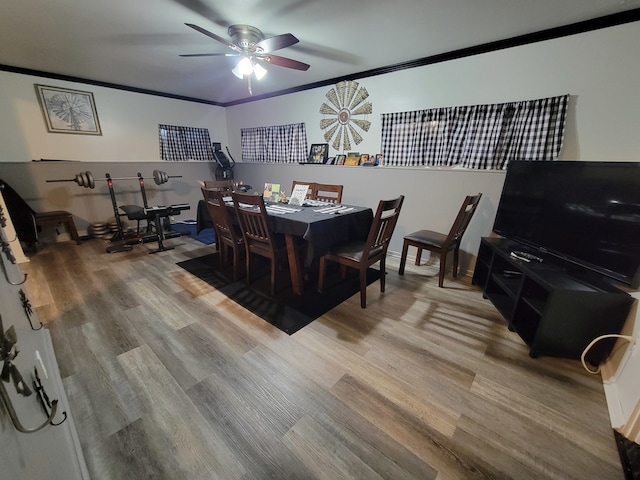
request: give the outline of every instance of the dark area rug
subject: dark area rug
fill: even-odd
[[[279,272],[277,282],[277,294],[273,297],[269,294],[270,288],[269,265],[260,258],[255,262],[256,266],[255,273],[252,273],[252,286],[247,286],[244,277],[233,283],[231,266],[220,267],[217,253],[204,256],[177,263],[183,269],[214,287],[229,298],[262,318],[282,331],[290,335],[301,329],[355,294],[359,294],[359,284],[357,271],[350,269],[346,278],[342,279],[337,268],[328,270],[325,282],[324,294],[317,293],[317,272],[312,273],[309,281],[305,283],[305,291],[303,295],[295,295],[291,292],[288,269]],[[367,283],[371,283],[380,277],[379,270],[370,268],[367,273]],[[241,269],[244,273],[244,259]]]

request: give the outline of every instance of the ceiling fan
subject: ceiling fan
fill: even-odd
[[[305,71],[309,69],[310,65],[293,59],[271,54],[271,52],[294,45],[300,41],[293,34],[287,33],[266,38],[258,28],[249,25],[239,24],[229,26],[228,31],[231,41],[224,38],[194,24],[186,23],[187,26],[223,44],[233,51],[233,53],[215,53],[181,54],[180,57],[227,56],[237,56],[242,57],[240,61],[232,71],[239,78],[247,77],[249,91],[252,95],[251,84],[251,77],[253,73],[259,81],[267,73],[261,63],[270,64],[282,67]]]

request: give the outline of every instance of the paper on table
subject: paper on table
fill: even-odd
[[[349,207],[343,206],[337,205],[339,206],[328,207],[315,210],[313,212],[329,214],[340,213],[341,213],[353,210],[353,207]]]
[[[296,184],[294,188],[290,197],[289,204],[293,205],[297,205],[299,206],[303,204],[306,198],[307,193],[309,188],[309,185]]]
[[[268,213],[286,214],[300,211],[302,209],[297,209],[286,206],[276,205],[269,205],[271,204],[265,206]]]
[[[268,201],[279,202],[280,192],[280,184],[272,183],[265,183],[264,191],[263,194],[263,198]]]

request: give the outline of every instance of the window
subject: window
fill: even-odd
[[[166,125],[159,124],[159,133],[160,155],[162,160],[173,161],[183,161],[192,160],[213,161],[213,152],[208,129],[201,128]]]
[[[557,97],[499,104],[452,107],[386,114],[382,115],[382,150],[384,165],[399,166],[458,166],[475,169],[506,169],[509,160],[557,160],[563,141],[565,120],[569,95]]]
[[[241,129],[241,137],[242,157],[243,161],[252,162],[281,163],[296,163],[305,161],[307,154],[307,141],[305,123],[249,128]]]

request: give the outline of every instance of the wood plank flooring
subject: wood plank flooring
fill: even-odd
[[[135,246],[131,252],[107,254],[105,240],[89,240],[78,246],[71,242],[42,246],[26,265],[28,298],[50,331],[89,471],[93,479],[378,479],[624,479],[613,436],[600,377],[586,373],[578,361],[549,358],[532,359],[520,338],[508,330],[503,319],[467,278],[445,280],[445,289],[438,288],[436,268],[408,266],[405,276],[397,275],[397,259],[388,259],[387,293],[380,295],[378,282],[368,288],[368,308],[361,310],[358,294],[292,336],[286,335],[176,266],[176,262],[210,253],[215,248],[186,237],[166,241],[176,249],[149,256],[153,244]]]

